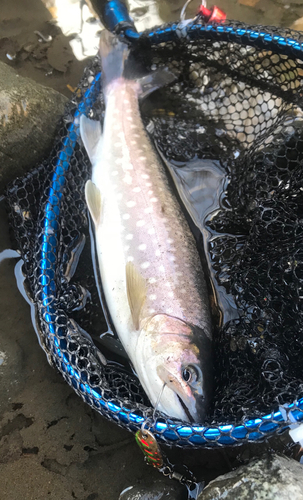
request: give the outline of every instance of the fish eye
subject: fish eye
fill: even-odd
[[[182,377],[184,381],[188,383],[193,384],[198,380],[200,372],[195,366],[190,365],[185,367],[184,367],[182,371]]]
[[[189,382],[191,378],[191,373],[189,369],[187,368],[185,368],[182,373],[182,377],[185,382]]]

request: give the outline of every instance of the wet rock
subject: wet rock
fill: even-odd
[[[275,455],[277,456],[269,456],[263,459],[253,461],[226,475],[220,476],[209,484],[199,496],[197,500],[232,500],[236,499],[257,500],[261,500],[266,498],[266,500],[303,500],[303,466],[293,460]]]
[[[185,488],[183,487],[175,481],[173,481],[169,484],[166,482],[160,480],[155,482],[150,486],[132,486],[124,490],[119,496],[119,500],[183,500],[188,497],[185,493]]]
[[[58,122],[63,113],[67,98],[52,89],[42,86],[29,79],[21,77],[9,66],[0,62],[0,195],[8,182],[16,177],[21,176],[49,153],[53,143]]]

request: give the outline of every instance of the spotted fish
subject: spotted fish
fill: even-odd
[[[153,406],[171,417],[192,422],[202,422],[207,411],[211,395],[212,381],[211,340],[211,322],[207,287],[195,241],[179,204],[174,195],[163,166],[152,145],[141,120],[138,99],[144,92],[140,80],[125,78],[123,71],[128,55],[128,47],[108,32],[102,31],[100,47],[103,73],[103,86],[106,108],[102,133],[100,123],[81,116],[80,123],[81,136],[92,163],[92,180],[88,181],[85,187],[86,200],[94,226],[100,273],[106,302],[118,335],[131,361],[137,375]],[[155,88],[154,82],[159,77],[160,85],[172,80],[167,71],[163,70],[144,79],[144,87]]]

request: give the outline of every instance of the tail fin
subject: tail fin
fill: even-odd
[[[138,84],[138,98],[143,99],[148,95],[156,90],[173,82],[178,78],[178,72],[173,72],[165,68],[161,68],[148,75],[138,78],[138,73],[142,72],[142,68],[138,68],[136,62],[132,61],[131,67],[127,67],[127,75],[124,74],[125,67],[128,60],[130,51],[127,45],[119,40],[118,37],[106,30],[103,30],[100,39],[100,52],[102,67],[102,74],[103,90],[106,97],[108,87],[117,79],[124,77],[128,80],[136,80]]]
[[[129,54],[129,49],[127,45],[123,43],[114,35],[107,30],[103,30],[101,34],[100,41],[100,53],[102,65],[102,70],[103,88],[106,93],[106,88],[114,81],[119,78],[123,76],[124,66]]]

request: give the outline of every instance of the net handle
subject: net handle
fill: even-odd
[[[189,25],[185,35],[188,40],[206,39],[232,42],[259,48],[261,50],[272,50],[277,53],[299,58],[302,57],[303,47],[303,43],[291,37],[283,37],[267,31],[264,27],[247,25],[246,27],[236,28],[228,22],[216,24],[196,24],[192,21],[192,25]],[[124,36],[126,40],[132,43],[138,41],[142,34],[137,32],[136,28],[132,19],[129,14],[124,0],[91,0],[91,4],[99,17],[103,25],[110,31]],[[152,43],[159,43],[173,40],[182,37],[180,27],[180,23],[175,23],[165,28],[160,27],[150,31],[146,38]]]
[[[127,39],[132,42],[138,40],[140,36],[136,29],[133,21],[130,16],[128,12],[127,7],[123,0],[91,0],[91,3],[94,9],[101,21],[105,28],[114,33],[119,34],[124,34]]]

